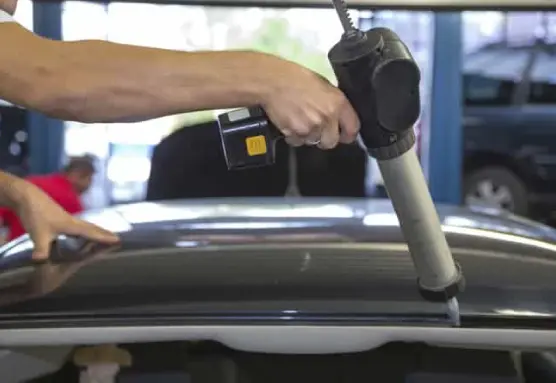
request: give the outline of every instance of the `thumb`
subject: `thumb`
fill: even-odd
[[[79,236],[93,241],[102,243],[107,244],[115,244],[119,242],[119,237],[115,234],[91,223],[81,220],[77,219],[73,224],[72,230],[69,234]]]
[[[52,242],[50,236],[42,234],[35,236],[31,236],[34,245],[34,249],[32,255],[33,261],[45,261],[49,258],[51,245]]]

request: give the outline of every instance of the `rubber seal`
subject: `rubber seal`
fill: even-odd
[[[455,264],[457,271],[457,276],[455,280],[449,285],[441,289],[437,290],[432,290],[421,285],[420,281],[418,279],[419,290],[420,294],[425,300],[433,302],[446,302],[457,295],[461,292],[465,290],[465,278],[464,278],[461,266],[457,263]]]
[[[391,145],[383,147],[375,148],[369,148],[368,153],[373,157],[378,160],[389,160],[400,156],[405,153],[412,148],[416,140],[414,130],[410,129],[411,130],[400,139]]]

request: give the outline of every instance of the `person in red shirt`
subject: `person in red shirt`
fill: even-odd
[[[87,191],[91,184],[95,171],[92,161],[88,156],[72,158],[62,172],[47,175],[31,176],[26,178],[26,180],[36,186],[48,195],[51,199],[57,203],[67,212],[72,215],[82,212],[83,208],[80,198],[83,193]],[[3,225],[9,228],[8,240],[14,239],[26,233],[26,231],[17,216],[12,210],[4,208],[0,208],[0,216],[2,219]]]

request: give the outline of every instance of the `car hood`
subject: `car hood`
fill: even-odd
[[[423,301],[417,292],[415,272],[390,202],[385,200],[306,199],[217,199],[134,204],[84,213],[83,218],[119,233],[122,239],[120,247],[108,248],[62,236],[54,246],[50,263],[34,266],[30,261],[31,244],[25,236],[4,247],[0,267],[0,323],[17,319],[17,323],[41,319],[41,327],[54,318],[66,318],[100,321],[104,314],[106,321],[128,316],[138,319],[161,316],[170,321],[256,321],[260,320],[351,321],[396,320],[407,321],[416,314],[419,321],[430,320],[436,323],[445,311],[444,306]],[[544,321],[556,314],[556,235],[552,228],[494,210],[438,206],[439,215],[454,255],[463,268],[468,288],[459,298],[465,318],[499,318],[532,318]]]

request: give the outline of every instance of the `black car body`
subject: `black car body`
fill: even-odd
[[[7,246],[2,257],[1,291],[0,328],[11,328],[15,319],[21,327],[72,326],[102,321],[111,325],[132,316],[137,324],[149,324],[151,314],[167,313],[167,322],[249,324],[281,323],[286,312],[290,323],[357,323],[410,321],[414,323],[442,323],[445,308],[422,300],[417,291],[414,269],[389,201],[337,200],[253,200],[243,203],[223,199],[214,201],[153,203],[122,206],[85,215],[90,220],[121,231],[122,245],[116,249],[105,249],[70,238],[60,238],[53,251],[51,264],[30,268],[30,243],[25,237]],[[473,213],[460,208],[444,206],[440,208],[445,231],[454,254],[464,268],[468,288],[460,300],[464,326],[515,328],[517,323],[532,328],[547,326],[556,310],[556,257],[556,232],[551,228],[500,213]],[[49,275],[40,274],[40,268],[54,266],[68,271],[48,281]],[[521,311],[539,314],[529,315],[524,325],[522,317],[504,313]],[[43,290],[31,289],[33,282]]]
[[[389,200],[333,199],[278,199],[225,199],[144,203],[85,213],[84,218],[120,233],[123,243],[117,248],[104,248],[72,238],[60,238],[54,246],[50,263],[33,265],[30,260],[31,244],[26,236],[3,247],[0,280],[0,346],[73,346],[83,344],[176,341],[213,341],[240,352],[280,355],[335,354],[365,352],[391,342],[424,342],[435,345],[479,349],[547,350],[556,347],[556,230],[494,210],[473,211],[451,206],[439,206],[443,227],[454,254],[463,267],[467,283],[466,291],[459,296],[462,318],[461,328],[453,328],[443,304],[425,302],[418,293],[414,269]]]
[[[489,45],[465,58],[463,83],[465,108],[463,134],[464,148],[464,195],[467,203],[472,203],[478,200],[496,205],[519,214],[539,218],[549,218],[556,205],[556,79],[553,74],[556,63],[556,45],[540,41],[533,44],[510,45],[504,44]]]

